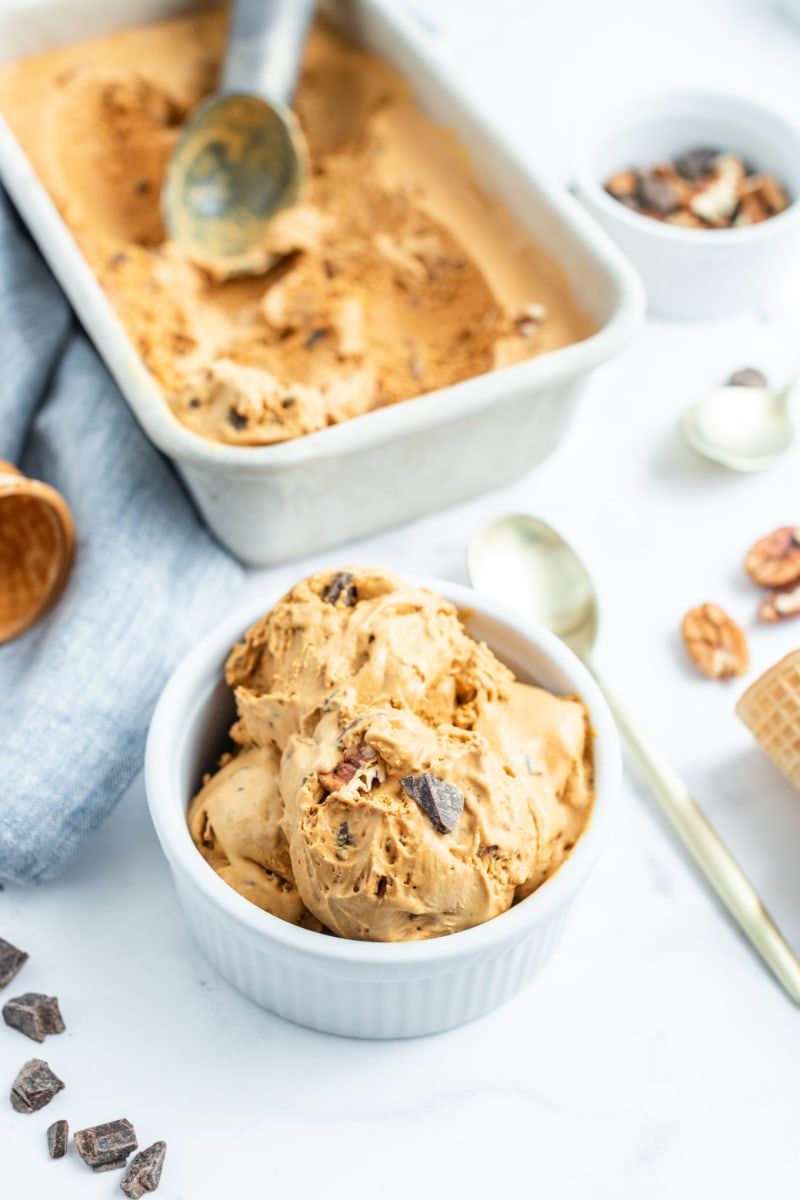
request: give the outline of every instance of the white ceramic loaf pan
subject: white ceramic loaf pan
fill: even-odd
[[[453,130],[469,153],[478,176],[561,265],[581,303],[598,325],[598,333],[583,342],[282,444],[252,448],[214,444],[190,432],[176,420],[117,319],[76,244],[6,124],[0,119],[0,177],[149,438],[175,463],[203,516],[220,541],[245,562],[267,565],[307,554],[453,503],[518,477],[546,457],[564,435],[590,371],[616,353],[632,337],[645,307],[639,278],[610,240],[572,200],[509,152],[500,129],[490,128],[479,115],[463,82],[433,59],[422,32],[395,1],[335,0],[325,6],[354,39],[381,55],[409,80],[419,103],[434,121]],[[201,0],[30,0],[12,1],[0,14],[0,63],[202,6]]]

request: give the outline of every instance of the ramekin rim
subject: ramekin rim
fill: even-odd
[[[714,101],[745,109],[792,138],[800,156],[800,126],[796,126],[785,113],[763,102],[713,87],[689,86],[682,88],[652,90],[603,112],[575,136],[572,148],[572,169],[577,191],[620,224],[663,242],[708,248],[741,245],[770,239],[800,219],[800,189],[796,190],[785,210],[755,225],[723,229],[691,229],[660,222],[627,208],[607,193],[589,166],[593,136],[646,106],[673,102],[682,104]],[[645,124],[648,118],[646,113],[641,116],[641,125]]]
[[[187,799],[171,794],[171,776],[160,768],[165,755],[174,754],[175,736],[180,736],[180,717],[196,684],[208,681],[209,674],[239,636],[280,598],[276,591],[248,600],[201,639],[176,668],[162,692],[150,723],[145,758],[145,777],[148,807],[163,851],[173,872],[182,872],[208,901],[224,911],[228,919],[262,939],[265,948],[323,963],[368,967],[444,968],[459,961],[491,955],[510,943],[518,943],[570,901],[585,883],[605,843],[618,802],[621,770],[618,734],[604,698],[586,666],[550,631],[527,621],[505,605],[481,595],[465,585],[437,578],[403,575],[408,582],[440,593],[462,610],[476,611],[509,627],[542,653],[569,679],[591,713],[595,752],[595,795],[590,821],[560,869],[527,899],[487,922],[443,937],[412,942],[388,943],[329,937],[291,925],[257,907],[224,882],[196,850],[186,822]]]

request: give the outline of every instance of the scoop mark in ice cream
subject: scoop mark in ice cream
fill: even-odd
[[[431,774],[426,773],[418,776],[408,776],[401,779],[401,786],[408,796],[416,802],[429,818],[434,827],[442,834],[451,833],[455,830],[464,807],[464,797],[460,789]]]

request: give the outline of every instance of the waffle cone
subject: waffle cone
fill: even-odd
[[[8,642],[30,628],[52,605],[60,593],[70,569],[74,542],[74,524],[69,508],[61,495],[47,484],[28,479],[9,463],[0,461],[0,643]]]
[[[800,792],[800,648],[790,653],[769,669],[746,690],[736,705],[736,713],[752,732],[762,748],[793,786]]]

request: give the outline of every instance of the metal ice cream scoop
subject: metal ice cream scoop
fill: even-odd
[[[262,243],[270,219],[280,210],[301,200],[307,161],[305,141],[296,118],[288,107],[293,94],[315,0],[234,0],[220,90],[201,105],[188,122],[168,164],[162,202],[167,234],[194,260],[223,275],[263,271],[272,260]]]
[[[637,722],[595,674],[590,659],[598,628],[598,600],[591,577],[578,555],[551,526],[534,517],[518,513],[494,519],[472,539],[469,550],[469,574],[475,588],[505,601],[555,633],[587,664],[601,688],[628,747],[674,829],[721,900],[759,954],[795,1002],[800,1004],[800,964],[764,907],[755,890],[694,801],[685,784],[638,727]]]

